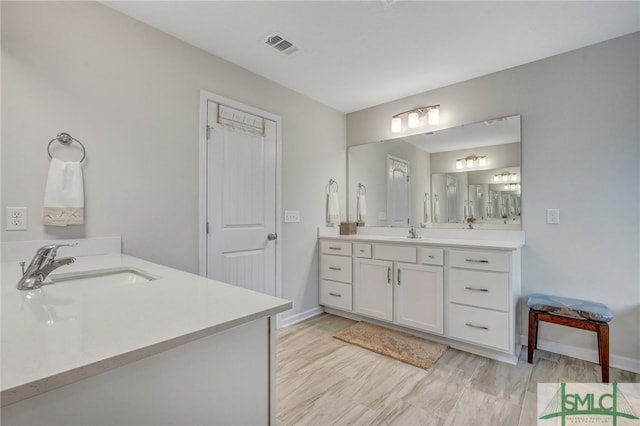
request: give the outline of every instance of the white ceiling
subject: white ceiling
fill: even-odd
[[[351,112],[562,53],[640,30],[640,1],[580,1],[439,1],[376,0],[364,1],[101,1],[106,5],[224,59],[343,112]],[[266,37],[275,32],[280,33],[300,49],[289,57],[266,45]]]

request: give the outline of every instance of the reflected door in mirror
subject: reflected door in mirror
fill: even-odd
[[[409,224],[410,210],[410,194],[409,161],[388,154],[387,159],[388,180],[387,181],[387,214],[389,226],[405,227]]]

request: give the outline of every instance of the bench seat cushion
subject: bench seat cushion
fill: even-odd
[[[612,311],[605,305],[601,303],[571,298],[542,294],[533,294],[529,296],[527,304],[530,309],[567,317],[603,322],[609,322],[613,317]]]

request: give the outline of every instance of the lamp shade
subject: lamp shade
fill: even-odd
[[[428,110],[428,124],[430,125],[434,125],[439,123],[439,108],[432,108]]]
[[[418,112],[412,112],[407,115],[408,120],[408,127],[411,128],[415,128],[419,127],[419,123],[420,121]]]
[[[402,122],[402,121],[400,117],[393,117],[391,121],[391,129],[392,133],[396,133],[401,132]]]

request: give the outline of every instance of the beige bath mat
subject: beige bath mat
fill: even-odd
[[[420,368],[427,369],[443,354],[447,346],[408,334],[365,322],[359,322],[333,335],[333,337],[341,340],[390,357],[404,362]]]

